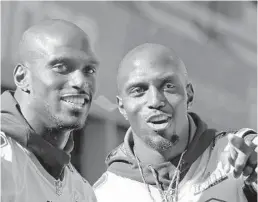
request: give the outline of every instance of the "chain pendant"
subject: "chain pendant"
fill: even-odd
[[[61,195],[63,190],[63,186],[62,181],[58,179],[59,180],[55,180],[55,183],[56,193],[59,197]]]
[[[163,198],[162,202],[177,202],[178,201],[176,197],[176,190],[172,189],[166,191],[165,190],[163,194]]]

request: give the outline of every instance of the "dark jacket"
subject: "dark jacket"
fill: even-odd
[[[54,176],[59,176],[64,167],[70,162],[70,156],[69,152],[73,149],[73,140],[71,135],[64,150],[61,150],[56,148],[46,141],[34,131],[26,120],[21,113],[19,105],[14,97],[14,92],[10,91],[5,91],[1,96],[1,131],[5,133],[9,137],[10,137],[16,141],[21,145],[31,151],[39,160],[46,169],[48,171]]]

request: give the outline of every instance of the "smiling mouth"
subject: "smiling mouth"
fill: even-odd
[[[80,95],[67,95],[69,96],[65,96],[61,97],[61,100],[71,105],[75,106],[82,107],[88,103],[90,102],[90,96]]]

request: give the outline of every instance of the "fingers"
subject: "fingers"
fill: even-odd
[[[251,148],[251,146],[246,144],[245,140],[243,138],[237,137],[237,136],[233,134],[229,134],[228,138],[229,142],[229,144],[233,146],[237,151],[243,153],[247,155],[251,153],[252,152],[254,148]]]
[[[229,133],[228,138],[229,143],[226,150],[222,153],[223,159],[223,164],[222,164],[225,172],[227,173],[230,171],[230,167],[233,166],[234,168],[233,175],[236,179],[242,175],[246,177],[247,177],[246,182],[246,183],[250,184],[251,183],[257,183],[257,168],[258,138],[256,133],[256,138],[254,135],[250,136],[246,136],[244,139],[236,134],[230,134]]]
[[[243,176],[247,176],[246,177],[252,174],[253,170],[254,170],[251,166],[247,165],[244,169],[243,172]]]
[[[228,151],[224,151],[224,153],[223,151],[220,157],[220,160],[222,163],[223,170],[227,173],[231,172],[230,171],[231,165],[230,167],[231,163],[228,161],[230,161],[229,158],[230,156]]]
[[[247,185],[248,184],[251,184],[253,182],[257,183],[257,167],[254,171],[254,168],[253,171],[246,180]]]
[[[249,168],[251,167],[252,168],[252,172],[248,175],[244,175],[246,176],[250,176],[246,179],[246,183],[250,184],[254,182],[257,183],[257,170],[258,172],[257,163],[257,147],[258,139],[256,136],[249,144],[248,142],[246,143],[252,147],[252,148],[256,148],[254,150],[249,157],[249,158],[247,162],[247,166],[245,167],[250,167],[248,168],[246,169],[249,171],[246,171],[247,173],[251,171],[250,170]]]
[[[246,144],[243,138],[237,137],[237,136],[233,134],[229,134],[228,138],[230,146],[229,149],[229,155],[228,160],[231,165],[234,166],[234,170],[233,174],[235,178],[236,178],[240,177],[244,170],[244,169],[246,166],[247,161],[253,151],[253,148]],[[249,173],[251,172],[250,168],[247,168],[245,172],[245,173]],[[250,144],[252,143],[247,143]]]
[[[252,141],[252,143],[255,145],[256,149],[255,147],[255,152],[258,153],[258,137],[255,137]]]
[[[244,168],[245,168],[247,160],[248,160],[248,156],[240,153],[235,161],[235,165],[234,166],[235,168],[233,173],[235,178],[236,178],[240,177],[242,173]]]

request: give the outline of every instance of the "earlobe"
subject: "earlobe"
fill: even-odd
[[[186,87],[187,95],[187,109],[191,109],[189,108],[191,107],[193,103],[194,93],[193,87],[191,83],[188,83]]]
[[[116,96],[116,100],[117,102],[118,108],[120,112],[127,121],[128,119],[127,115],[124,109],[123,102],[122,104],[122,99],[118,96]]]
[[[29,92],[29,87],[28,74],[28,70],[24,65],[20,64],[18,64],[15,68],[13,73],[14,81],[17,87],[21,89],[21,90],[25,92]]]

